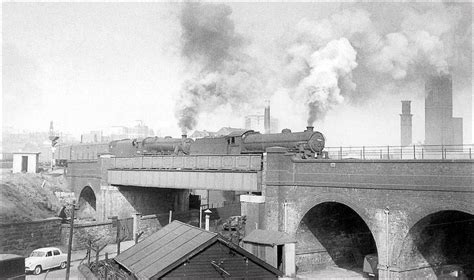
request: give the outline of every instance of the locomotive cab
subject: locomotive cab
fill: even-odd
[[[247,134],[257,133],[252,130],[238,130],[240,131],[236,131],[232,132],[226,136],[225,135],[227,146],[227,154],[233,154],[231,155],[241,154],[243,149],[242,150],[243,140]]]

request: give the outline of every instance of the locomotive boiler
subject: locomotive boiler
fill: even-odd
[[[109,153],[117,157],[128,157],[148,155],[168,155],[189,154],[190,147],[193,142],[193,140],[184,136],[181,138],[173,138],[169,136],[163,137],[149,137],[142,139],[127,139],[112,141],[109,146]]]
[[[322,133],[313,130],[313,127],[307,127],[306,131],[293,133],[288,129],[284,129],[281,133],[269,134],[251,133],[247,134],[242,137],[242,153],[258,153],[263,152],[270,147],[283,147],[292,152],[311,152],[317,155],[321,155],[325,145],[325,139]]]
[[[156,137],[150,137],[146,138],[141,142],[143,153],[144,155],[151,154],[176,154],[174,155],[183,154],[189,154],[191,145],[194,141],[186,136],[187,135],[182,135],[182,138],[172,138],[168,136],[164,138]]]
[[[282,147],[288,149],[288,151],[298,153],[306,157],[321,157],[325,144],[325,139],[322,133],[313,130],[313,127],[307,127],[306,131],[293,133],[288,129],[284,129],[282,133],[264,134],[250,130],[241,130],[235,131],[226,136],[218,137],[196,139],[195,142],[191,145],[190,154],[193,155],[218,154],[242,154],[263,153],[268,147]]]

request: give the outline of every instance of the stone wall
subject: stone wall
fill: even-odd
[[[81,224],[76,224],[74,225],[72,246],[72,250],[77,250],[86,249],[88,244],[89,240],[94,241],[96,245],[101,245],[115,243],[116,235],[116,227],[114,227],[112,221],[108,222],[95,223]],[[67,246],[69,241],[70,225],[68,224],[63,224],[61,234],[61,245]]]
[[[106,244],[112,244],[116,243],[117,227],[111,220],[107,222],[94,222],[74,225],[72,250],[77,250],[86,249],[90,241],[94,241],[94,244],[100,246]],[[139,240],[141,240],[157,231],[169,223],[169,213],[165,214],[149,215],[141,217],[139,222],[138,233],[143,232]],[[192,211],[173,213],[172,219],[195,225],[198,225],[199,212],[195,210]],[[123,240],[133,240],[133,218],[131,218],[121,219],[120,218],[121,238],[126,238]],[[67,246],[69,240],[70,224],[63,224],[61,234],[61,244]]]
[[[60,244],[61,240],[61,219],[57,218],[48,219],[28,222],[5,224],[0,224],[0,253],[9,253],[23,255],[28,255],[33,250],[42,247],[52,246]]]

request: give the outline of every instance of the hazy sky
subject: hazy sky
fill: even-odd
[[[399,145],[401,100],[412,100],[414,142],[424,142],[424,79],[427,75],[444,71],[452,73],[454,88],[454,117],[464,117],[464,141],[472,143],[472,14],[471,4],[413,4],[395,3],[353,4],[311,3],[246,3],[187,5],[180,3],[110,3],[3,3],[2,28],[2,126],[35,131],[46,131],[52,119],[57,129],[79,135],[84,132],[116,125],[130,125],[139,119],[162,135],[180,136],[182,128],[178,124],[184,111],[195,122],[189,129],[216,130],[223,126],[242,127],[244,114],[263,113],[264,99],[271,99],[272,115],[280,120],[280,129],[288,127],[295,131],[302,131],[314,113],[315,127],[327,136],[328,145]],[[316,89],[308,94],[308,88]]]

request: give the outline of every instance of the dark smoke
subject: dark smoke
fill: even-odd
[[[180,111],[181,117],[179,121],[179,126],[184,129],[181,130],[184,132],[186,132],[192,129],[197,124],[196,122],[197,112],[196,108],[189,107],[185,107],[181,112]]]
[[[232,49],[237,49],[241,47],[243,42],[243,37],[235,32],[234,24],[229,18],[232,12],[229,6],[221,4],[208,4],[190,3],[185,5],[182,11],[180,21],[183,32],[182,35],[182,55],[190,62],[196,62],[200,64],[204,71],[215,71],[222,67],[223,62],[233,59]]]
[[[231,104],[233,110],[259,103],[259,99],[263,92],[264,84],[259,76],[262,72],[252,58],[245,54],[246,39],[236,32],[233,21],[229,18],[232,12],[228,6],[221,4],[211,4],[189,3],[183,7],[180,19],[182,30],[182,45],[181,54],[187,63],[190,76],[183,84],[176,107],[176,115],[180,127],[184,133],[195,128],[198,122],[199,115],[204,111],[214,111],[217,107],[227,104]]]

